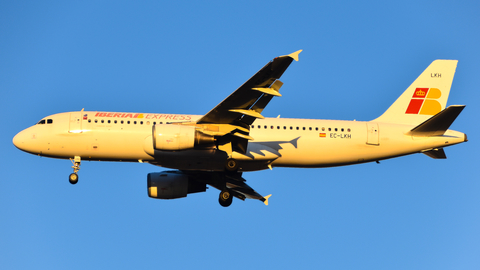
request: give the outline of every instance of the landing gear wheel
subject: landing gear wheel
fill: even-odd
[[[226,207],[230,206],[232,203],[233,197],[229,191],[228,189],[221,191],[219,198],[219,202],[221,206]]]
[[[227,159],[226,166],[225,164],[225,169],[228,171],[233,172],[238,170],[238,162],[234,159]]]
[[[77,183],[78,181],[78,174],[74,173],[73,173],[69,175],[69,182],[73,185]]]
[[[69,175],[69,182],[73,185],[77,183],[79,178],[77,172],[80,170],[81,158],[80,156],[74,156],[74,158],[72,159],[70,158],[71,161],[73,165],[72,167],[73,169],[73,173]]]

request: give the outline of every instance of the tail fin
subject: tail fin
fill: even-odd
[[[372,121],[381,122],[386,122],[398,124],[407,124],[416,125],[427,120],[429,118],[445,109],[458,60],[434,60],[424,71],[388,109],[383,115]]]

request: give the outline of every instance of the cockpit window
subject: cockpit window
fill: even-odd
[[[51,124],[53,123],[53,119],[44,119],[40,120],[37,124]]]

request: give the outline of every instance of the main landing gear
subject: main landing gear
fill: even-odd
[[[221,206],[226,207],[230,206],[232,204],[233,198],[234,197],[231,192],[226,186],[226,183],[225,186],[221,192],[220,193],[219,198],[219,202]],[[225,167],[225,172],[228,174],[234,174],[238,171],[239,167],[238,161],[232,158],[230,158],[226,160]]]
[[[73,167],[74,172],[69,175],[69,182],[73,185],[77,183],[79,178],[77,173],[80,169],[81,157],[79,156],[75,156],[74,159],[69,159],[71,160],[73,164],[72,169]]]
[[[225,165],[225,170],[229,172],[234,172],[238,170],[239,166],[238,161],[232,158],[228,158]]]
[[[219,202],[221,206],[226,207],[230,206],[232,203],[233,197],[229,190],[227,189],[223,189],[225,190],[221,191],[219,198]]]

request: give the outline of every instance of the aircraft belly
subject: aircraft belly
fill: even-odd
[[[161,151],[155,150],[155,154],[153,164],[164,167],[182,170],[216,171],[224,171],[225,166],[225,162],[227,158],[227,154],[222,151],[218,151],[214,149],[209,149],[201,150],[191,149],[193,150],[173,151]]]

